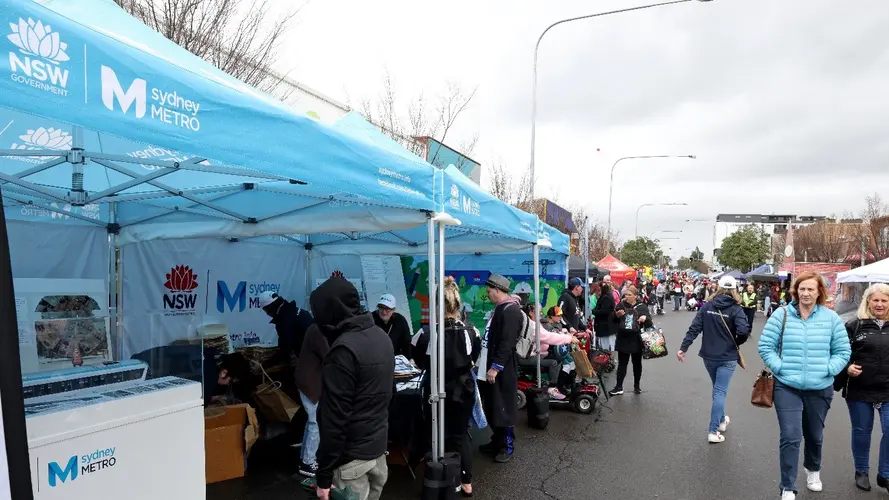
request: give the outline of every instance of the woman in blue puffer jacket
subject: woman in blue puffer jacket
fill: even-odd
[[[823,487],[820,477],[822,444],[825,420],[833,395],[833,381],[835,376],[845,369],[851,354],[850,344],[843,322],[835,312],[823,306],[828,296],[825,280],[815,272],[806,272],[797,277],[791,289],[793,301],[770,317],[763,330],[758,346],[760,354],[767,368],[771,370],[775,378],[774,401],[780,432],[780,486],[783,500],[794,500],[796,496],[795,482],[797,477],[800,442],[805,439],[804,467],[807,477],[807,488],[812,491],[821,491]]]

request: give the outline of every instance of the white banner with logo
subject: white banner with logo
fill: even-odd
[[[259,308],[258,297],[263,291],[273,291],[300,305],[304,304],[306,285],[306,251],[297,244],[257,243],[247,241],[232,243],[222,239],[199,239],[195,240],[162,240],[126,245],[120,250],[123,281],[122,307],[124,359],[151,348],[196,337],[201,325],[226,325],[212,328],[213,333],[226,330],[231,348],[247,345],[277,346],[277,335],[269,317]]]

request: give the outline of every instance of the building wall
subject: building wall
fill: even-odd
[[[723,240],[743,227],[752,224],[758,226],[767,234],[771,236],[772,244],[772,255],[783,252],[783,247],[775,251],[775,246],[783,243],[783,235],[787,232],[788,225],[792,223],[795,230],[826,219],[822,216],[772,215],[757,214],[718,214],[714,226],[713,238],[714,252],[714,266],[722,266],[718,259],[718,251],[721,247]]]

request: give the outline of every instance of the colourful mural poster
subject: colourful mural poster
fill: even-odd
[[[530,254],[513,254],[446,257],[446,275],[454,277],[459,286],[462,300],[472,323],[481,330],[485,325],[485,315],[495,307],[488,299],[484,283],[492,272],[501,274],[509,279],[513,290],[524,284],[533,291],[533,260]],[[414,331],[418,330],[423,323],[428,322],[430,298],[431,294],[428,287],[428,263],[426,258],[421,256],[402,256],[401,260]],[[544,311],[555,305],[565,286],[566,269],[565,256],[541,255],[540,260],[541,308]]]

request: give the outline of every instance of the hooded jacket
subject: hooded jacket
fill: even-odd
[[[279,364],[290,364],[293,357],[299,356],[307,330],[314,321],[312,315],[307,311],[298,307],[294,301],[285,301],[282,299],[270,321],[275,327],[278,337],[278,350],[271,359],[266,362],[267,366],[273,366]]]
[[[697,313],[681,345],[680,350],[686,352],[697,337],[703,333],[699,355],[705,359],[715,361],[739,361],[738,354],[735,343],[739,346],[748,340],[750,328],[743,310],[730,295],[719,295],[712,301],[706,303]]]
[[[845,327],[850,340],[852,353],[849,361],[843,371],[837,377],[843,387],[843,396],[850,400],[864,401],[871,403],[883,403],[889,400],[889,322],[885,322],[881,325],[875,319],[855,319],[846,323]],[[856,377],[849,377],[847,370],[848,366],[853,363],[860,365],[862,370],[861,374]]]
[[[360,314],[360,301],[356,288],[344,278],[334,277],[327,280],[311,294],[310,301],[318,327],[330,342],[330,349],[322,364],[322,388],[318,411],[318,422],[320,434],[320,444],[317,454],[319,469],[316,478],[318,487],[329,489],[335,469],[354,460],[374,460],[386,453],[388,445],[388,410],[394,387],[394,353],[392,344],[385,332],[374,324],[371,314]]]

